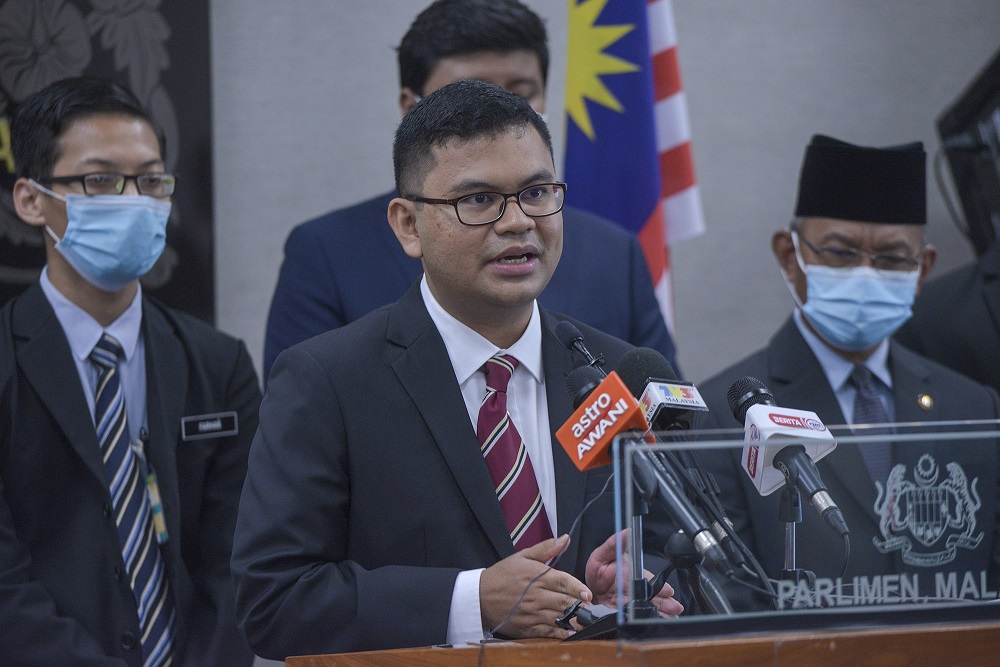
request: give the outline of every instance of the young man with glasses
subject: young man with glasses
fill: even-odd
[[[345,325],[375,309],[398,299],[421,274],[420,263],[404,254],[386,221],[386,209],[396,193],[390,191],[367,201],[331,212],[295,228],[286,241],[284,258],[268,316],[263,371],[265,382],[276,356],[285,349],[312,336]],[[545,28],[539,16],[517,0],[438,0],[421,12],[404,36],[397,52],[400,77],[399,107],[404,116],[423,97],[449,83],[465,79],[487,80],[522,97],[541,115],[547,110],[545,89],[549,58]],[[652,281],[637,238],[608,221],[567,205],[563,213],[565,225],[563,258],[539,302],[631,343],[659,350],[677,369],[675,348],[656,301]]]
[[[395,648],[482,640],[486,630],[507,637],[566,637],[556,618],[578,599],[615,605],[613,494],[603,493],[610,467],[580,473],[555,441],[554,434],[574,410],[563,377],[580,362],[555,336],[556,323],[569,319],[535,302],[556,269],[563,248],[562,185],[556,181],[549,132],[525,100],[493,84],[471,80],[448,85],[429,95],[402,120],[393,145],[398,196],[389,205],[389,224],[405,253],[420,262],[424,274],[397,303],[291,348],[276,361],[262,408],[237,523],[233,560],[238,618],[255,651],[265,657]],[[630,345],[579,323],[589,347],[613,369]],[[667,585],[652,601],[663,615],[682,611]],[[595,501],[572,535],[566,534],[589,501]],[[545,564],[558,556],[557,570]]]
[[[162,143],[149,116],[129,91],[101,78],[75,78],[56,82],[22,101],[12,123],[12,146],[18,172],[12,198],[23,222],[44,229],[47,261],[38,283],[0,309],[0,661],[5,664],[140,665],[250,665],[254,657],[235,625],[229,562],[237,505],[260,400],[259,384],[244,344],[196,320],[144,297],[139,280],[163,251],[175,177],[164,171]]]
[[[762,380],[780,407],[814,411],[827,426],[1000,418],[1000,400],[996,392],[893,343],[889,338],[909,318],[914,297],[934,263],[936,250],[926,242],[925,152],[919,143],[883,148],[858,146],[816,134],[804,153],[794,220],[788,229],[774,232],[771,246],[797,309],[764,348],[698,386],[710,407],[706,428],[737,427],[726,399],[728,387],[747,376]],[[998,551],[994,532],[997,508],[998,452],[992,443],[988,446],[923,447],[840,446],[816,464],[831,496],[843,512],[851,531],[849,564],[843,580],[848,600],[855,594],[854,577],[913,575],[922,583],[921,594],[934,595],[935,573],[955,571],[996,583]],[[898,484],[915,484],[915,473],[927,484],[932,466],[938,483],[946,478],[954,465],[970,480],[976,479],[983,505],[970,516],[981,541],[950,551],[942,544],[950,538],[944,532],[939,543],[919,546],[905,556],[889,545],[919,542],[905,525],[906,500],[893,508],[877,502],[881,491]],[[711,459],[730,517],[773,579],[781,578],[785,552],[784,524],[778,520],[779,492],[762,498],[741,466],[739,449]],[[807,508],[798,529],[797,565],[832,581],[844,568],[842,539]],[[933,528],[921,525],[914,505],[913,528],[929,530],[918,538],[926,541]],[[918,556],[921,550],[946,553],[936,558]],[[893,602],[890,589],[881,589],[885,602]],[[883,432],[866,428],[858,434]]]

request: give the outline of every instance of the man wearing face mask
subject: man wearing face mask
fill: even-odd
[[[199,321],[144,297],[138,279],[150,269],[163,250],[176,177],[165,172],[161,141],[151,119],[130,91],[96,77],[61,80],[23,100],[12,123],[12,146],[18,172],[12,198],[22,221],[45,230],[47,263],[38,282],[0,311],[0,664],[145,665],[250,665],[254,658],[235,624],[229,563],[238,502],[260,401],[259,383],[244,345]]]
[[[925,153],[920,143],[882,148],[858,146],[817,134],[807,148],[802,166],[795,216],[788,229],[774,232],[771,246],[797,309],[764,348],[698,386],[710,409],[704,428],[731,428],[737,426],[725,395],[733,382],[748,376],[758,378],[768,387],[780,407],[814,411],[826,425],[1000,418],[1000,400],[996,392],[891,342],[890,337],[909,318],[914,297],[934,263],[936,251],[925,240]],[[942,479],[951,463],[961,467],[969,481],[976,477],[983,506],[978,510],[976,532],[983,536],[973,549],[956,549],[953,558],[917,567],[900,559],[902,552],[877,548],[872,537],[884,542],[878,521],[878,485],[887,488],[891,471],[900,467],[905,479],[912,480],[918,454],[888,444],[883,447],[839,447],[817,464],[821,475],[851,529],[851,556],[846,578],[911,571],[930,584],[936,570],[984,572],[995,581],[993,526],[996,512],[997,456],[995,448],[960,448],[931,452]],[[780,578],[784,557],[784,524],[778,521],[779,492],[762,498],[742,468],[738,450],[712,457],[712,466],[730,517],[772,578]],[[840,538],[806,508],[798,530],[798,566],[830,578],[841,575],[843,549]],[[919,464],[929,471],[930,460]]]
[[[265,384],[277,354],[306,339],[350,323],[372,311],[397,300],[422,273],[420,262],[406,255],[394,237],[385,213],[396,192],[387,192],[365,201],[331,212],[295,227],[285,243],[283,261],[268,316],[263,371]],[[517,0],[437,0],[419,14],[401,40],[397,53],[400,78],[399,109],[404,116],[424,97],[448,84],[469,79],[492,82],[524,98],[538,114],[546,114],[546,87],[549,59],[545,26],[537,14]],[[539,299],[541,304],[635,345],[655,348],[678,369],[675,346],[657,304],[650,275],[637,239],[614,223],[572,207],[572,191],[563,214],[565,221],[563,258]]]

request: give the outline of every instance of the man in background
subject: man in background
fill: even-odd
[[[421,274],[420,262],[406,255],[386,221],[386,211],[396,192],[388,192],[370,200],[332,212],[294,228],[285,244],[285,255],[269,314],[265,341],[264,382],[279,352],[305,339],[349,323],[375,309],[398,299]],[[421,98],[450,83],[468,78],[492,82],[524,98],[536,112],[544,115],[546,107],[545,89],[549,59],[545,28],[538,16],[517,0],[437,0],[416,18],[398,48],[401,112],[405,116]],[[675,348],[656,301],[652,281],[637,238],[612,223],[581,210],[565,207],[564,256],[540,299],[540,304],[566,314],[635,345],[655,348],[677,368]]]
[[[165,171],[161,140],[148,114],[130,91],[102,79],[80,78],[59,81],[25,99],[12,124],[12,142],[18,173],[12,197],[21,220],[45,231],[47,263],[38,282],[0,309],[0,662],[6,664],[69,665],[249,665],[254,658],[235,625],[229,564],[237,506],[260,401],[260,387],[244,344],[199,321],[144,297],[139,281],[163,251],[175,177]]]
[[[895,339],[912,350],[1000,391],[1000,241],[996,240],[975,263],[957,269],[928,283],[914,302],[914,316],[896,334]]]
[[[909,318],[914,297],[934,264],[936,250],[925,241],[926,207],[925,152],[919,143],[883,148],[859,146],[816,134],[807,148],[802,165],[795,216],[789,228],[774,232],[771,246],[797,308],[765,347],[699,386],[711,410],[706,427],[736,427],[726,395],[733,383],[749,376],[764,382],[778,406],[815,412],[826,425],[865,425],[858,435],[886,433],[869,427],[894,422],[929,422],[1000,418],[1000,399],[996,392],[892,342],[890,336]],[[996,582],[998,567],[995,535],[999,455],[993,442],[984,447],[958,443],[899,445],[876,443],[839,446],[816,465],[850,529],[850,557],[845,573],[842,538],[813,513],[803,497],[803,521],[798,526],[797,566],[830,580],[842,575],[848,599],[855,594],[854,577],[868,577],[877,586],[881,575],[918,574],[922,594],[934,596],[934,575],[939,572],[971,573],[975,580]],[[785,554],[785,523],[778,520],[780,492],[762,497],[742,468],[739,448],[711,457],[728,515],[772,579],[781,578]],[[981,507],[939,531],[919,522],[931,520],[913,505],[912,526],[928,530],[916,538],[905,523],[906,499],[896,507],[885,498],[915,479],[944,482],[946,472],[967,479],[980,491]],[[971,526],[979,537],[961,540],[959,532]],[[902,553],[899,545],[917,544],[912,552]],[[893,603],[889,588],[877,588]],[[958,539],[963,548],[946,548]]]

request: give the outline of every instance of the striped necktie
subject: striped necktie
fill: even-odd
[[[533,468],[525,446],[507,411],[507,387],[518,361],[510,355],[499,355],[489,359],[483,367],[486,377],[487,392],[479,411],[477,426],[478,439],[499,500],[513,545],[518,552],[553,536]]]
[[[853,424],[886,424],[892,422],[881,399],[876,383],[879,382],[868,368],[858,363],[851,372],[850,381],[857,389],[854,404]],[[894,463],[894,449],[891,442],[881,442],[877,443],[860,443],[859,449],[873,481],[885,484]],[[893,432],[890,427],[864,429],[858,432],[859,435],[880,435]]]
[[[103,457],[106,476],[113,503],[123,559],[137,606],[144,666],[148,667],[169,665],[172,661],[175,620],[173,601],[162,557],[154,531],[151,508],[140,468],[141,462],[131,446],[124,399],[117,365],[124,352],[119,342],[105,333],[89,356],[99,372],[95,398],[95,423]]]

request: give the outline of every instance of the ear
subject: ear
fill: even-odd
[[[921,259],[920,273],[917,286],[916,293],[919,294],[921,288],[933,267],[936,261],[937,252],[935,246],[928,244],[924,247]]]
[[[795,256],[795,249],[790,230],[785,229],[775,231],[772,237],[772,251],[781,269],[785,275],[790,281],[795,282],[801,271]]]
[[[27,224],[37,227],[43,227],[47,224],[44,212],[44,194],[30,183],[27,178],[22,177],[16,181],[13,190],[13,197],[15,209],[19,217]]]
[[[412,258],[419,259],[423,256],[421,241],[417,228],[415,210],[418,203],[402,198],[395,198],[390,201],[387,213],[389,223],[406,254]]]
[[[418,103],[420,96],[407,86],[403,86],[400,90],[399,99],[399,104],[402,116],[404,116]]]

